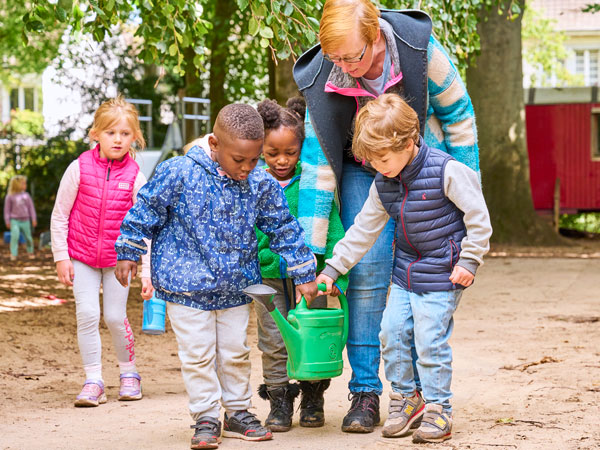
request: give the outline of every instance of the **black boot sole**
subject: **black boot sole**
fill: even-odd
[[[272,432],[286,432],[290,430],[292,425],[288,426],[271,424],[267,424],[266,422],[265,426],[269,428]]]
[[[317,422],[312,422],[300,421],[299,424],[301,427],[312,428],[316,428],[323,427],[325,423],[324,419],[323,421]]]

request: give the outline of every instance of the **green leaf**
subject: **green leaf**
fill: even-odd
[[[319,30],[320,25],[319,21],[315,18],[310,16],[307,17],[308,22],[312,25],[315,30]]]
[[[107,0],[105,6],[106,10],[111,11],[112,11],[115,5],[115,0]]]
[[[249,21],[249,33],[253,36],[254,36],[258,33],[259,27],[259,26],[256,20],[255,20],[253,16]]]
[[[178,18],[175,18],[174,21],[175,27],[182,32],[185,32],[187,28],[187,27],[186,23],[182,20]]]
[[[240,10],[243,11],[246,9],[249,3],[249,0],[237,0],[237,3]]]
[[[263,37],[260,41],[260,46],[263,48],[267,48],[269,45],[269,40],[264,38]]]
[[[165,42],[163,41],[159,41],[153,44],[157,49],[161,51],[161,53],[166,53],[167,51],[167,47]]]
[[[285,16],[290,16],[294,11],[294,7],[291,1],[287,1],[283,12]]]
[[[254,14],[255,15],[262,18],[263,17],[267,16],[267,9],[263,2],[259,4],[261,5],[256,6],[256,2],[252,2],[254,3],[251,3],[251,8]]]
[[[261,26],[260,29],[260,33],[261,37],[269,39],[272,39],[274,36],[273,32],[271,28],[267,26]]]
[[[172,57],[173,56],[178,53],[178,47],[176,43],[172,44],[171,45],[169,48],[169,53]]]
[[[67,19],[67,14],[66,10],[60,7],[57,7],[55,10],[55,15],[58,21],[59,20],[61,22],[65,22]]]
[[[291,52],[290,48],[286,45],[285,47],[280,50],[276,53],[277,58],[281,59],[282,60],[286,59],[290,56]]]
[[[35,20],[31,21],[26,24],[26,28],[29,30],[39,32],[43,30],[44,26],[42,22],[38,20]]]

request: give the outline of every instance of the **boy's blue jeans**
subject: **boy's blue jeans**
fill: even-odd
[[[411,353],[411,343],[413,336],[418,357],[417,368],[421,383],[423,396],[427,403],[441,404],[446,412],[451,413],[450,399],[452,395],[450,390],[452,375],[452,352],[448,342],[453,329],[453,316],[462,295],[463,289],[450,291],[430,292],[419,294],[407,291],[393,283],[387,305],[383,315],[380,336],[386,376],[387,380],[391,382],[392,390],[407,396],[413,395],[416,389]]]
[[[387,294],[391,279],[393,257],[394,221],[390,220],[373,246],[355,267],[350,271],[347,295],[349,310],[349,333],[346,347],[349,361],[352,368],[352,375],[349,385],[350,392],[374,392],[381,396],[382,384],[379,378],[380,352],[379,332],[382,315],[385,308]],[[341,214],[342,223],[346,230],[353,224],[354,218],[361,209],[368,196],[369,189],[375,176],[352,164],[344,164],[342,177]]]

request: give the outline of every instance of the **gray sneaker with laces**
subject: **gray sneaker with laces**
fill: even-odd
[[[443,411],[442,405],[436,404],[427,404],[425,408],[425,412],[420,426],[413,435],[412,439],[414,443],[440,442],[451,439],[452,419],[450,415]]]
[[[411,429],[418,427],[425,410],[425,405],[422,398],[418,392],[412,397],[405,397],[401,394],[396,392],[390,392],[390,399],[388,420],[386,420],[382,430],[383,437],[400,437],[405,436],[410,433]]]

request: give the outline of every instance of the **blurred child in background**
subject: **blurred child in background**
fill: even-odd
[[[10,257],[11,261],[16,261],[18,254],[18,249],[20,234],[23,233],[26,241],[28,255],[33,255],[34,245],[32,235],[32,228],[37,227],[37,220],[36,213],[32,199],[27,190],[27,178],[22,175],[17,175],[12,177],[9,183],[8,193],[5,199],[4,208],[4,218],[7,229],[11,230],[10,249],[11,254]]]

